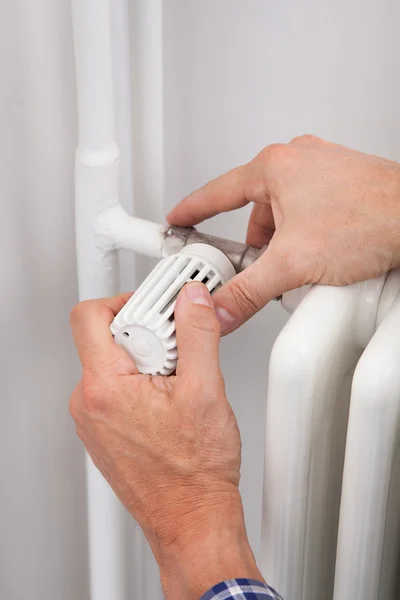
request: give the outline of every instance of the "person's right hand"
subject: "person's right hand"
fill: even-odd
[[[172,210],[168,219],[171,224],[185,227],[195,225],[216,214],[242,207],[252,201],[254,205],[248,228],[247,241],[250,245],[261,247],[269,242],[268,248],[256,262],[221,288],[213,297],[223,334],[234,330],[271,300],[287,291],[309,284],[346,285],[378,276],[400,265],[400,166],[394,162],[348,149],[312,136],[302,136],[287,144],[267,146],[254,160],[214,180],[186,198]]]

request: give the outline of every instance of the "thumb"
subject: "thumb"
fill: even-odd
[[[242,272],[229,281],[213,295],[213,301],[216,308],[216,314],[220,323],[222,335],[232,332],[260,310],[270,301],[293,289],[300,287],[301,275],[298,270],[298,262],[289,251],[279,253],[272,242],[260,258]]]
[[[194,282],[186,285],[179,294],[175,310],[176,334],[177,338],[178,356],[177,375],[191,378],[193,382],[197,381],[203,383],[215,381],[215,377],[219,377],[220,373],[219,362],[219,351],[220,327],[209,291],[205,285],[199,282]]]

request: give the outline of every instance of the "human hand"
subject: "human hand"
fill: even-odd
[[[179,358],[176,376],[165,378],[138,374],[135,364],[122,348],[114,342],[109,326],[128,298],[124,296],[110,299],[83,302],[72,311],[71,320],[73,332],[83,371],[82,379],[70,399],[70,412],[76,423],[77,431],[93,461],[128,510],[141,526],[159,563],[165,596],[175,600],[197,598],[219,581],[236,577],[261,578],[247,539],[239,490],[241,450],[240,437],[235,417],[225,395],[224,381],[219,366],[219,347],[220,329],[209,292],[203,284],[193,283],[186,285],[178,299],[175,312]]]
[[[212,181],[186,198],[172,210],[168,218],[171,224],[185,227],[195,225],[212,216],[254,203],[248,227],[247,244],[259,247],[269,243],[268,248],[258,260],[213,295],[222,333],[233,331],[272,299],[288,291],[308,284],[345,285],[379,276],[400,265],[400,166],[394,162],[348,149],[312,136],[301,136],[286,144],[269,145],[252,161]]]

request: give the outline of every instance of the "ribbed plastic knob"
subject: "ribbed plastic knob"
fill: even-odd
[[[140,373],[156,375],[169,375],[175,370],[178,356],[176,342],[174,312],[177,297],[182,287],[189,281],[202,281],[212,293],[236,274],[230,261],[220,250],[205,244],[192,244],[187,246],[180,253],[162,259],[115,318],[111,325],[111,330],[117,343],[123,347],[133,359]]]

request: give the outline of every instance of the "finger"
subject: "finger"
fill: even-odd
[[[295,256],[292,252],[279,250],[278,244],[274,244],[275,238],[257,261],[231,280],[213,295],[213,301],[216,308],[216,314],[221,326],[221,334],[229,333],[237,328],[272,300],[290,290],[300,287],[301,276]]]
[[[167,218],[170,224],[187,227],[195,225],[210,217],[245,206],[251,201],[258,203],[269,203],[272,194],[276,193],[277,173],[278,166],[278,172],[285,168],[286,158],[292,159],[292,153],[287,153],[288,145],[274,144],[265,148],[249,163],[239,167],[212,181],[183,200],[170,212]]]
[[[216,316],[212,299],[206,286],[201,283],[194,282],[186,285],[179,295],[175,311],[176,329],[178,352],[177,376],[191,379],[192,383],[214,383],[216,378],[220,376],[219,357],[220,326]]]
[[[246,196],[245,189],[246,166],[242,166],[234,169],[210,182],[181,201],[169,214],[167,218],[169,223],[174,225],[186,227],[195,225],[210,217],[245,206],[249,201]]]
[[[83,369],[98,370],[109,368],[120,374],[137,374],[136,366],[130,357],[120,346],[115,343],[110,329],[110,325],[116,315],[126,303],[131,294],[124,294],[116,297],[96,300],[91,300],[80,303],[71,311],[71,325],[75,343]]]
[[[246,243],[254,247],[261,248],[270,242],[275,230],[275,224],[272,209],[270,203],[266,204],[254,204],[249,221],[247,232]]]

